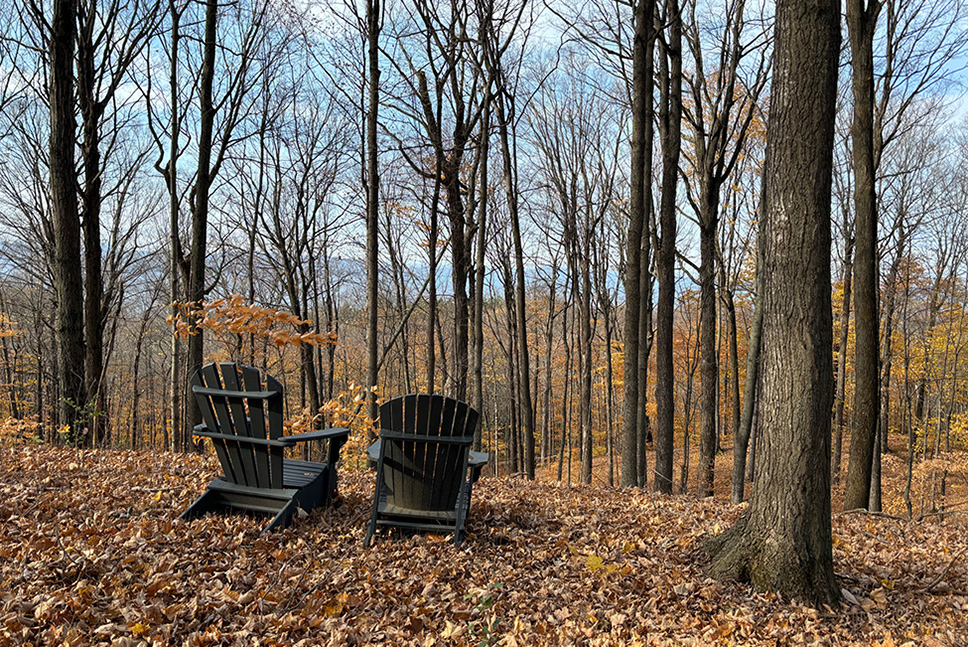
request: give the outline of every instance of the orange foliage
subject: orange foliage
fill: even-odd
[[[187,337],[205,330],[215,333],[222,340],[228,335],[250,334],[267,337],[276,347],[290,345],[300,346],[304,344],[312,345],[337,344],[336,333],[299,332],[299,328],[312,325],[312,321],[300,319],[294,315],[285,311],[261,307],[246,303],[243,297],[233,294],[228,297],[197,305],[189,303],[173,303],[180,311],[178,315],[169,315],[166,320],[174,327],[177,335]]]

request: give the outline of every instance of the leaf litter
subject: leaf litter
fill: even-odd
[[[769,645],[968,646],[968,534],[958,514],[912,522],[888,515],[838,514],[834,516],[834,565],[845,599],[838,609],[816,609],[741,585],[706,578],[699,546],[702,537],[731,526],[742,508],[720,501],[599,487],[571,487],[545,482],[484,478],[475,486],[467,540],[458,550],[447,535],[381,531],[370,550],[361,546],[373,499],[371,472],[341,471],[339,505],[313,511],[286,530],[259,537],[265,519],[236,515],[211,516],[188,523],[176,519],[218,470],[213,457],[27,446],[2,448],[0,463],[0,644],[25,645],[491,645]]]

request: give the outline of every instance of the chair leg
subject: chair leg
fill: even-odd
[[[372,538],[375,532],[376,524],[376,518],[377,517],[373,516],[369,524],[364,541],[364,547],[367,548],[370,546]]]
[[[454,545],[459,548],[464,538],[464,527],[470,503],[470,482],[466,480],[462,483],[458,497],[456,513]]]
[[[378,477],[376,488],[374,495],[374,499],[371,516],[364,542],[364,546],[365,548],[370,546],[372,538],[375,533],[379,511],[380,494],[382,491],[382,478]]]
[[[383,451],[381,448],[381,454],[380,459],[376,467],[377,475],[374,492],[374,497],[371,518],[364,541],[364,547],[366,548],[370,546],[371,541],[376,529],[377,519],[379,512],[379,505],[384,483],[383,474]]]
[[[263,530],[260,534],[260,536],[264,535],[271,530],[278,528],[283,529],[289,525],[292,518],[295,514],[298,503],[295,499],[289,501]]]

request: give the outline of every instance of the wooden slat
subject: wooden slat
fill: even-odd
[[[233,425],[226,398],[217,396],[209,396],[216,426],[214,430],[227,435],[238,435]],[[231,441],[226,441],[225,443],[234,476],[234,482],[240,485],[251,486],[256,485],[248,480],[252,473],[246,470],[242,460],[242,452],[249,452],[248,448],[240,449],[239,444]],[[206,387],[213,389],[219,389],[223,387],[215,364],[208,364],[201,369],[202,376]]]
[[[248,406],[249,428],[251,436],[258,438],[269,438],[266,428],[264,412],[265,400],[261,399],[248,399]],[[282,449],[266,448],[259,448],[254,453],[254,459],[263,487],[273,487],[273,482],[271,478],[270,461],[270,455],[276,453],[282,455]],[[259,373],[255,368],[248,366],[242,366],[242,379],[244,387],[247,391],[262,391],[262,385]],[[281,393],[270,388],[269,391],[276,393]]]
[[[245,409],[246,400],[244,396],[236,396],[234,392],[239,392],[240,384],[236,363],[222,363],[220,366],[223,384],[226,389],[225,398],[228,404],[232,419],[234,432],[239,436],[251,437],[248,419]],[[244,451],[240,444],[240,456],[245,474],[245,480],[248,485],[256,487],[266,487],[268,482],[264,475],[259,473],[254,456],[255,451],[265,451],[265,448],[248,447]]]
[[[268,400],[266,408],[267,413],[266,418],[268,429],[269,438],[275,439],[283,436],[283,411],[284,403],[281,395]],[[271,483],[272,488],[282,487],[283,479],[283,450],[277,452],[272,451],[269,456]],[[266,376],[266,390],[273,390],[282,393],[282,386],[273,376]]]
[[[200,387],[195,390],[196,393],[210,396],[215,395],[230,398],[252,399],[259,400],[266,400],[276,396],[277,391],[257,391],[243,390],[217,389],[204,387]],[[251,368],[242,366],[241,369]]]
[[[454,448],[440,445],[437,450],[438,457],[436,462],[434,480],[432,488],[432,497],[429,505],[434,509],[440,510],[451,509],[455,501],[451,491],[452,486],[448,481],[448,472],[458,467],[457,459],[454,455]],[[455,414],[461,403],[453,398],[440,398],[442,405],[440,427],[437,432],[440,436],[452,436],[454,432],[453,422]]]
[[[430,484],[425,484],[423,488],[423,507],[429,509],[440,509],[438,499],[438,489],[435,484],[438,477],[440,467],[439,463],[444,447],[438,445],[426,447],[425,456],[425,474],[430,475]],[[437,396],[428,396],[429,404],[429,410],[425,433],[430,436],[439,436],[444,435],[442,427],[442,415],[446,404],[450,399]]]
[[[453,447],[446,457],[441,472],[439,487],[446,497],[437,503],[441,506],[456,506],[461,484],[464,479],[464,454],[461,448]],[[453,416],[450,423],[450,434],[464,436],[464,429],[463,425],[468,407],[464,402],[454,401]]]
[[[428,479],[433,479],[433,457],[436,453],[436,448],[422,443],[409,443],[411,447],[412,459],[417,474],[406,482],[410,489],[407,494],[407,504],[417,508],[426,508],[430,502],[430,492],[433,488],[428,488]],[[414,425],[412,433],[430,435],[429,430],[430,413],[433,396],[426,394],[417,394],[414,399],[405,403],[405,407],[409,406],[414,408]]]
[[[404,397],[403,406],[403,426],[398,430],[407,433],[417,433],[416,416],[416,402],[418,397],[415,393]]]
[[[476,432],[480,415],[478,411],[472,407],[468,406],[465,416],[465,422],[463,431],[460,435],[465,435],[474,436]]]
[[[237,483],[225,441],[218,439],[212,440],[218,458],[227,479]],[[207,428],[214,432],[219,433],[218,425],[215,420],[210,401],[208,397],[196,395],[196,399]],[[191,379],[192,386],[203,387],[201,372],[196,372]]]

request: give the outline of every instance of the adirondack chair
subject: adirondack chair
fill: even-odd
[[[371,518],[363,545],[369,546],[377,526],[401,527],[425,530],[454,532],[454,544],[459,547],[464,538],[464,526],[470,503],[472,486],[488,461],[488,454],[470,451],[479,417],[478,412],[464,402],[440,395],[411,394],[387,401],[380,408],[380,438],[368,450],[368,455],[377,465],[377,477]]]
[[[337,464],[340,448],[348,439],[349,430],[342,428],[320,430],[296,435],[283,436],[283,389],[276,379],[267,375],[264,390],[257,369],[232,363],[211,363],[196,372],[191,381],[191,389],[197,400],[204,422],[194,428],[194,435],[211,439],[224,473],[209,484],[206,491],[181,515],[181,519],[190,519],[211,512],[234,510],[274,515],[264,532],[288,526],[299,507],[307,512],[317,505],[330,503],[337,484]],[[328,461],[323,463],[286,459],[283,455],[285,449],[306,441],[328,440]]]

